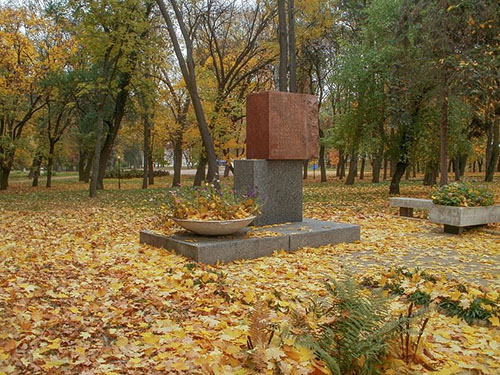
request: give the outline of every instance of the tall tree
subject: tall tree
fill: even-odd
[[[207,177],[208,181],[218,184],[219,176],[215,149],[213,139],[209,130],[201,100],[199,95],[198,88],[193,51],[192,34],[189,33],[182,14],[176,1],[172,0],[169,1],[174,12],[177,23],[183,38],[186,54],[186,58],[184,58],[183,52],[177,36],[176,30],[169,12],[163,0],[157,0],[161,13],[167,25],[167,29],[185,82],[189,92],[197,120],[199,130],[203,141],[203,145],[207,156],[208,166],[208,173]]]
[[[286,0],[278,0],[278,32],[279,48],[280,52],[279,55],[279,78],[278,76],[279,91],[288,91],[288,44],[287,21]]]
[[[49,69],[44,67],[43,54],[46,48],[43,42],[43,37],[48,21],[39,17],[27,8],[17,8],[1,7],[0,12],[0,71],[2,71],[2,79],[0,79],[0,190],[6,190],[8,186],[8,180],[14,161],[16,150],[22,140],[23,132],[33,118],[45,105],[46,87],[40,84]]]

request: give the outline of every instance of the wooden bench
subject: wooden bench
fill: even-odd
[[[421,199],[405,197],[390,197],[389,202],[391,207],[400,207],[400,216],[409,217],[413,217],[413,209],[422,209],[429,210],[433,206],[432,199]]]

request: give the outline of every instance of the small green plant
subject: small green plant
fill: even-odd
[[[455,182],[443,186],[433,191],[431,197],[434,204],[449,206],[471,207],[478,206],[486,206],[494,204],[494,197],[492,192],[483,187],[472,185],[474,184],[463,182]]]
[[[427,308],[437,307],[439,311],[449,316],[456,316],[464,320],[469,324],[473,324],[500,317],[500,297],[498,291],[482,291],[446,278],[442,276],[440,280],[437,277],[419,269],[411,270],[404,268],[396,268],[391,270],[383,276],[384,282],[382,286],[376,279],[364,280],[363,285],[372,288],[381,287],[395,296],[404,296],[406,300],[416,306]],[[430,292],[436,287],[435,293]]]
[[[301,328],[302,333],[299,339],[301,344],[315,351],[317,357],[323,361],[332,373],[337,375],[374,374],[379,372],[383,359],[387,352],[392,339],[401,331],[401,327],[406,327],[409,323],[403,318],[393,320],[388,313],[388,299],[381,294],[379,290],[368,290],[351,279],[344,282],[332,282],[325,284],[329,293],[327,298],[312,303],[309,308],[307,316],[313,319],[312,324],[303,324]]]
[[[412,301],[408,308],[406,316],[400,315],[398,330],[399,328],[400,347],[401,357],[408,365],[410,362],[415,362],[416,357],[421,340],[423,334],[429,320],[429,317],[424,318],[420,326],[419,330],[412,336],[411,322],[417,317],[423,314],[427,310],[414,310],[414,305]]]
[[[468,307],[464,308],[459,301],[454,301],[449,298],[445,298],[439,303],[439,307],[449,316],[457,316],[463,319],[468,323],[471,324],[477,321],[484,321],[497,314],[497,307],[495,302],[487,298],[475,298]]]

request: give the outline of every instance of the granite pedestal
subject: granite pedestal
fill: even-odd
[[[291,252],[303,247],[317,247],[330,244],[355,242],[360,239],[360,229],[358,225],[336,223],[309,219],[305,219],[303,222],[289,223],[263,228],[246,229],[232,236],[214,237],[200,236],[186,232],[182,232],[174,236],[167,236],[149,231],[140,231],[140,242],[149,245],[170,250],[193,260],[207,264],[225,263],[240,259],[252,259],[271,255],[274,251],[281,250]],[[252,236],[250,232],[257,234],[263,231],[262,236]],[[279,233],[279,236],[273,235],[265,236],[270,232]]]
[[[255,194],[261,207],[261,213],[256,219],[253,224],[257,226],[290,222],[298,222],[302,221],[302,173],[303,163],[299,160],[270,160],[257,159],[253,160],[235,160],[234,165],[234,190],[242,194]]]

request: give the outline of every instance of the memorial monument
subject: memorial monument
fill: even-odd
[[[236,191],[256,194],[259,202],[262,206],[262,214],[254,221],[254,225],[263,225],[302,221],[302,173],[303,161],[318,157],[319,144],[318,117],[318,105],[317,98],[313,95],[271,91],[258,93],[247,95],[247,160],[235,160],[235,173],[234,182]]]
[[[255,227],[230,236],[212,237],[200,236],[185,232],[169,237],[149,231],[140,231],[140,242],[168,249],[192,259],[208,264],[244,259],[250,259],[271,255],[275,250],[294,251],[303,247],[315,247],[343,242],[353,242],[360,239],[360,226],[302,218],[302,172],[303,160],[316,158],[319,149],[318,106],[316,97],[311,95],[272,91],[252,94],[247,96],[247,160],[235,160],[235,173],[234,180],[235,190],[244,193],[255,194],[262,207],[262,212],[254,222]],[[248,235],[248,231],[255,232],[256,236]]]

